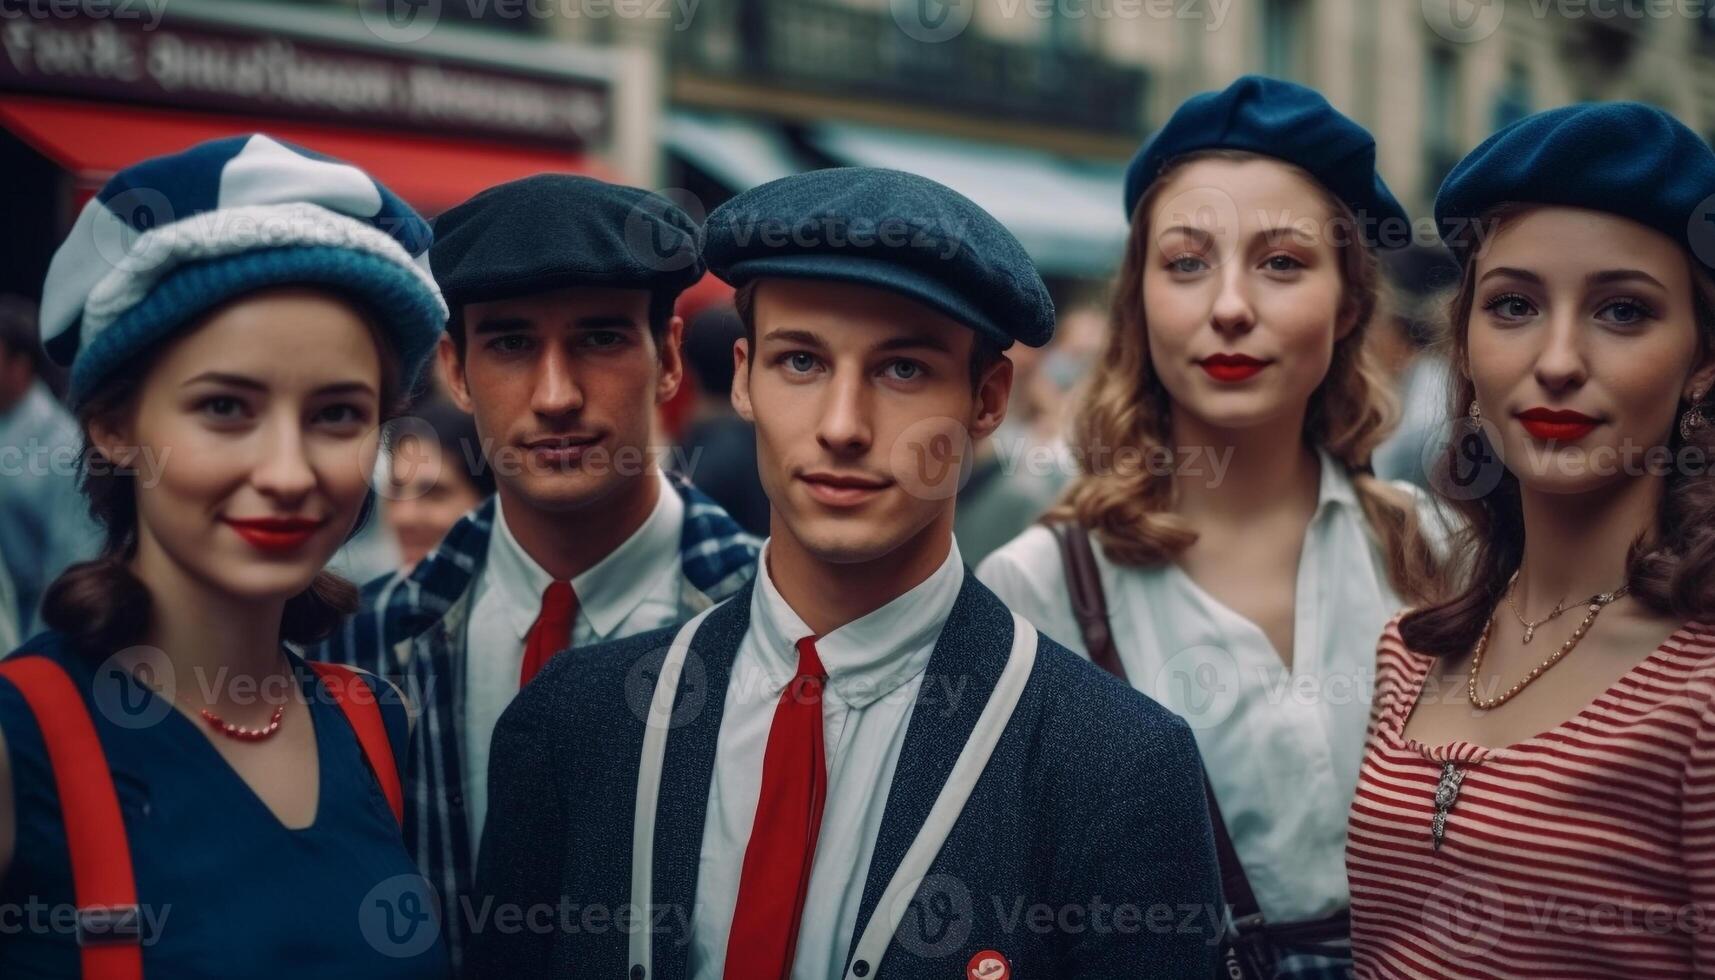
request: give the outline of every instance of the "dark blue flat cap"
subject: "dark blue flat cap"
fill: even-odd
[[[704,252],[712,272],[736,288],[763,277],[826,279],[865,284],[901,293],[970,327],[1004,349],[1016,340],[1034,348],[1050,341],[1056,320],[1053,305],[1036,267],[1014,236],[981,207],[946,186],[920,176],[884,168],[828,168],[778,179],[739,194],[708,215]]]
[[[1183,102],[1163,127],[1141,147],[1126,171],[1124,204],[1129,220],[1150,184],[1176,159],[1195,152],[1216,149],[1242,150],[1276,158],[1303,168],[1352,210],[1365,239],[1371,246],[1389,248],[1410,244],[1410,219],[1377,172],[1375,139],[1366,129],[1332,107],[1320,93],[1303,85],[1257,75],[1246,75],[1220,91],[1199,94]]]
[[[434,223],[435,239],[429,253],[431,270],[449,305],[511,298],[532,293],[577,286],[620,288],[676,295],[703,275],[699,227],[680,207],[662,195],[578,175],[540,174],[490,187],[439,216]]]
[[[1558,205],[1598,210],[1628,218],[1668,235],[1707,265],[1715,265],[1715,201],[1715,152],[1691,130],[1665,111],[1633,101],[1578,104],[1536,113],[1499,130],[1462,159],[1445,178],[1435,200],[1435,214],[1442,238],[1462,263],[1476,245],[1479,222],[1492,208],[1505,203]]]

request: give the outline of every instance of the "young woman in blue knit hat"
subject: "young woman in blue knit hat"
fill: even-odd
[[[1223,955],[1245,977],[1342,977],[1348,968],[1344,834],[1365,728],[1376,637],[1389,616],[1432,586],[1435,556],[1418,532],[1418,501],[1407,488],[1374,479],[1368,462],[1395,415],[1380,374],[1363,349],[1379,300],[1378,249],[1408,242],[1409,221],[1376,171],[1374,138],[1310,88],[1249,75],[1186,102],[1142,149],[1128,171],[1126,204],[1132,230],[1116,287],[1106,354],[1088,384],[1070,437],[1079,472],[1046,526],[1032,528],[983,562],[978,573],[1009,605],[1184,717],[1194,728],[1208,776],[1227,901],[1234,921]]]
[[[1593,103],[1540,112],[1496,133],[1453,168],[1436,197],[1441,234],[1465,268],[1450,320],[1455,377],[1449,412],[1458,429],[1447,450],[1448,489],[1472,532],[1459,543],[1459,589],[1389,625],[1381,643],[1375,715],[1351,818],[1348,855],[1357,974],[1362,977],[1689,977],[1715,974],[1715,637],[1715,441],[1710,412],[1715,375],[1715,225],[1715,152],[1669,113],[1636,103]]]
[[[10,978],[436,977],[450,972],[427,890],[399,839],[399,756],[410,723],[399,691],[358,671],[307,664],[289,648],[323,638],[356,603],[355,587],[322,570],[368,509],[379,425],[399,411],[444,323],[445,305],[422,260],[431,232],[409,207],[358,169],[257,135],[213,141],[120,171],[85,209],[50,264],[41,311],[44,348],[71,371],[70,402],[85,431],[82,485],[107,540],[100,558],[69,568],[45,594],[43,617],[49,626],[0,663],[0,908],[26,911],[0,935],[0,974]]]

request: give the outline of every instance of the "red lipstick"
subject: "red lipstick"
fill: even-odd
[[[1520,412],[1517,417],[1528,433],[1538,440],[1549,441],[1574,442],[1589,434],[1599,424],[1600,420],[1572,410],[1553,410],[1539,407]]]
[[[1240,354],[1215,354],[1198,361],[1199,366],[1215,380],[1228,383],[1242,382],[1251,378],[1267,367],[1270,362]]]
[[[257,550],[273,554],[289,552],[302,546],[326,522],[300,518],[266,518],[242,519],[226,518],[225,522]]]

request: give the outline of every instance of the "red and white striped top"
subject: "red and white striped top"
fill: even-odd
[[[1387,626],[1380,644],[1373,715],[1351,816],[1347,852],[1356,975],[1361,978],[1656,978],[1715,977],[1715,626],[1690,622],[1572,718],[1540,735],[1497,750],[1460,742],[1430,748],[1400,735],[1436,659],[1405,650],[1396,620]],[[1463,772],[1438,851],[1430,841],[1436,791],[1447,761]]]

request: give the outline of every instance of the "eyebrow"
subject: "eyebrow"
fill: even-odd
[[[212,371],[202,373],[187,380],[181,387],[188,387],[200,383],[216,384],[262,392],[267,391],[267,385],[256,379],[247,376],[223,372]],[[350,381],[334,382],[317,388],[315,393],[319,395],[352,393],[361,394],[373,394],[375,389],[368,383],[354,380]]]
[[[1666,287],[1654,277],[1641,270],[1633,269],[1614,269],[1590,273],[1585,280],[1587,285],[1600,285],[1619,282],[1645,282],[1665,291]],[[1510,267],[1497,267],[1484,274],[1479,281],[1486,281],[1491,278],[1500,277],[1512,278],[1538,285],[1543,285],[1543,279],[1535,273],[1527,270]]]
[[[882,341],[871,348],[871,353],[911,350],[926,350],[952,354],[951,347],[942,339],[932,336],[895,336]],[[820,351],[827,351],[826,343],[814,332],[796,329],[782,329],[768,332],[763,338],[764,342],[796,344]]]
[[[1291,239],[1301,241],[1308,237],[1295,225],[1273,225],[1259,229],[1249,237],[1249,241],[1254,242],[1260,240],[1272,242],[1284,239]],[[1205,229],[1183,225],[1176,225],[1163,230],[1159,238],[1175,232],[1193,239],[1200,245],[1206,245],[1213,241],[1213,235]]]
[[[529,331],[536,328],[536,321],[522,316],[485,318],[473,327],[473,332],[479,334]],[[622,314],[613,313],[609,314],[593,314],[575,319],[571,325],[578,329],[592,329],[637,328],[637,323],[632,317]]]

